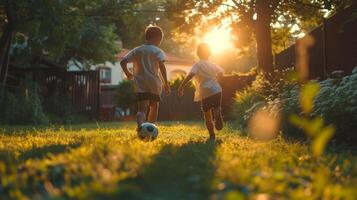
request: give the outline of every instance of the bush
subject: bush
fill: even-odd
[[[7,124],[33,124],[40,125],[50,123],[43,111],[42,104],[39,96],[39,92],[37,84],[33,82],[29,79],[25,79],[13,93],[9,92],[6,93],[3,104],[4,106],[2,121]]]
[[[183,77],[179,77],[173,80],[169,81],[169,83],[171,90],[175,92],[175,91],[179,90],[178,89],[185,77],[181,76]],[[185,92],[186,91],[190,93],[195,91],[193,83],[193,81],[189,81],[191,82],[188,82],[185,88]]]
[[[136,98],[134,88],[134,82],[130,80],[123,80],[123,81],[119,83],[116,94],[116,102],[117,106],[121,108],[127,110],[125,109],[135,110],[136,106],[135,101],[136,103]]]
[[[123,109],[128,109],[135,110],[136,104],[136,98],[134,88],[134,82],[130,80],[123,80],[118,86],[116,97],[117,106]],[[176,95],[176,92],[183,79],[183,77],[181,77],[176,79],[169,82],[170,87],[172,91],[172,95]],[[190,94],[194,92],[194,89],[193,84],[189,83],[186,87],[186,92]]]
[[[252,114],[259,108],[263,107],[267,109],[278,105],[280,108],[279,110],[282,116],[281,129],[286,136],[300,137],[304,136],[301,131],[291,125],[288,121],[290,114],[302,114],[299,105],[299,96],[300,86],[283,77],[289,75],[289,73],[284,73],[274,75],[279,78],[271,79],[260,74],[251,87],[242,92],[237,93],[234,105],[233,115],[239,125],[240,128],[245,129]],[[350,143],[357,142],[357,134],[354,133],[357,128],[357,67],[350,76],[346,76],[342,78],[332,78],[319,82],[320,86],[320,90],[314,101],[314,107],[311,116],[322,116],[327,124],[334,124],[337,129],[334,139]]]
[[[252,114],[256,112],[260,108],[270,109],[270,107],[275,109],[275,104],[281,104],[280,100],[285,91],[289,91],[296,86],[290,77],[292,77],[293,71],[292,69],[286,69],[288,70],[276,71],[269,75],[263,75],[261,72],[257,75],[251,86],[240,92],[236,93],[235,101],[233,105],[232,118],[238,120],[236,121],[240,129],[245,129]]]
[[[252,92],[247,90],[245,90],[242,92],[237,93],[233,107],[233,113],[232,111],[233,119],[236,119],[236,121],[240,129],[244,129],[246,127],[250,117],[255,110],[260,107],[264,105],[265,102],[263,97],[259,95],[256,91]]]
[[[348,141],[352,143],[357,141],[357,135],[355,130],[357,130],[357,68],[355,68],[350,76],[346,76],[342,78],[338,79],[328,79],[324,81],[320,82],[321,89],[315,101],[315,108],[312,114],[318,115],[322,115],[326,122],[335,124],[337,129],[336,139],[341,140]]]
[[[56,87],[50,96],[45,99],[43,107],[46,114],[52,123],[59,123],[59,124],[71,122],[72,124],[73,119],[73,115],[71,107],[71,100],[69,96],[64,92],[64,89],[61,89]]]
[[[356,122],[357,118],[357,68],[355,68],[351,75],[341,78],[329,79],[319,82],[320,86],[320,90],[314,102],[314,108],[311,116],[322,116],[326,123],[334,124],[337,128],[335,138],[340,141],[345,141],[349,143],[357,142],[357,136],[355,133],[357,126]],[[286,91],[283,96],[285,113],[297,113],[299,88],[295,86],[294,90]]]

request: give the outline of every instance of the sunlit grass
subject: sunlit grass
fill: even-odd
[[[121,199],[230,199],[249,198],[316,199],[355,199],[357,180],[356,156],[350,152],[330,153],[319,159],[311,157],[307,145],[299,142],[289,142],[279,138],[269,142],[260,142],[241,136],[238,131],[227,128],[218,134],[216,143],[207,141],[208,136],[202,122],[178,123],[159,123],[160,131],[158,139],[152,142],[143,142],[137,139],[134,129],[135,123],[109,123],[33,129],[25,127],[3,129],[0,135],[0,199]]]

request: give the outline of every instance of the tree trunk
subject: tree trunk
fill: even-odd
[[[10,53],[10,49],[11,45],[12,35],[11,35],[6,39],[8,39],[5,45],[4,53],[0,55],[0,62],[1,66],[0,77],[0,83],[3,87],[5,85],[8,69]]]
[[[5,86],[7,77],[9,62],[10,53],[12,36],[14,31],[14,24],[15,18],[14,13],[13,2],[8,0],[5,3],[5,9],[7,17],[8,23],[7,23],[3,33],[0,40],[0,101],[2,101],[4,96]]]
[[[4,98],[6,82],[8,71],[9,64],[10,52],[12,36],[11,31],[10,32],[9,34],[4,32],[5,38],[4,36],[0,39],[4,39],[4,43],[0,43],[1,48],[0,51],[0,102],[3,102]]]
[[[256,5],[257,19],[255,30],[257,46],[258,69],[262,70],[265,73],[269,73],[273,71],[273,60],[272,49],[271,30],[271,26],[270,28],[272,10],[270,6],[271,2],[270,0],[258,0]]]
[[[1,37],[0,42],[0,78],[2,73],[3,74],[6,69],[6,66],[4,66],[5,62],[6,58],[7,60],[7,55],[6,55],[8,50],[12,34],[12,32],[11,28],[9,24],[7,24]]]

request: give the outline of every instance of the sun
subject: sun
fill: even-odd
[[[203,42],[206,42],[210,46],[213,53],[220,53],[224,51],[225,50],[233,48],[231,34],[231,30],[227,28],[223,27],[218,27],[220,28],[216,28],[206,34],[203,38]]]

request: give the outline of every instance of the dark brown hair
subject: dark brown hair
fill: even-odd
[[[148,26],[145,31],[145,38],[148,42],[149,41],[155,38],[159,38],[162,39],[163,37],[163,33],[162,29],[158,26]]]

